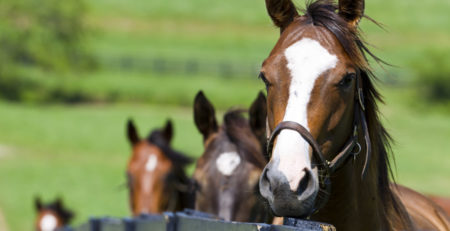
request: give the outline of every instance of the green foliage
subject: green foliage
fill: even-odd
[[[23,69],[33,69],[45,71],[52,73],[65,73],[70,71],[91,69],[96,65],[93,57],[88,51],[84,41],[88,31],[83,20],[87,9],[82,0],[44,0],[40,1],[28,0],[9,0],[0,2],[0,97],[10,100],[19,101],[26,99],[29,92],[42,90],[41,83],[23,71]]]
[[[1,51],[0,58],[2,65],[21,65],[36,66],[51,70],[66,70],[74,68],[84,67],[92,65],[92,59],[87,53],[82,43],[86,30],[83,20],[86,9],[83,1],[77,0],[44,0],[40,1],[28,0],[10,0],[0,2],[0,47]]]
[[[14,85],[13,89],[8,87],[8,92],[0,92],[0,97],[7,98],[12,101],[43,104],[48,103],[60,103],[64,104],[83,103],[114,103],[118,102],[155,104],[185,106],[191,106],[195,94],[201,89],[213,99],[216,106],[222,110],[235,105],[239,105],[243,102],[253,100],[256,96],[258,91],[263,89],[263,83],[256,78],[235,77],[231,78],[220,78],[200,75],[185,77],[167,74],[146,74],[138,72],[103,71],[92,73],[81,73],[76,76],[68,74],[67,75],[27,70],[21,70],[20,75],[25,77],[6,79],[0,79],[0,85]]]
[[[450,102],[450,53],[442,50],[433,49],[435,50],[428,50],[424,52],[422,57],[414,61],[412,67],[416,74],[416,83],[420,92],[420,96],[425,96],[424,98],[432,102]]]

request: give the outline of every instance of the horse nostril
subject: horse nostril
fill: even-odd
[[[269,189],[269,191],[272,191],[271,184],[270,180],[267,175],[267,168],[265,168],[263,174],[263,180],[267,182]]]
[[[305,168],[303,170],[305,173],[304,177],[300,180],[299,185],[296,192],[299,196],[300,195],[305,191],[306,191],[308,187],[311,180],[311,174],[309,170]]]

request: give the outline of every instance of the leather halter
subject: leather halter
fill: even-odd
[[[320,146],[307,129],[298,123],[293,121],[283,121],[278,124],[273,131],[270,136],[267,143],[267,151],[268,155],[271,155],[276,137],[278,136],[281,131],[286,129],[298,132],[309,144],[312,148],[313,157],[317,162],[316,166],[318,167],[319,173],[319,193],[324,193],[320,197],[321,201],[316,200],[315,211],[323,207],[328,200],[331,189],[331,185],[330,176],[346,163],[350,156],[356,157],[361,151],[361,147],[358,141],[358,125],[360,125],[364,136],[366,149],[364,166],[361,175],[361,180],[366,176],[371,156],[371,143],[366,120],[365,115],[364,97],[359,72],[356,79],[356,84],[357,90],[355,98],[355,103],[353,125],[353,131],[348,140],[343,147],[340,152],[336,154],[334,158],[330,161],[327,160],[322,153]],[[354,151],[355,146],[359,150]]]

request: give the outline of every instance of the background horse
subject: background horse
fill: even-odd
[[[400,230],[429,229],[449,230],[448,218],[434,203],[414,191],[390,183],[389,176],[391,171],[388,154],[390,137],[380,122],[377,107],[380,96],[372,84],[373,75],[366,59],[367,55],[379,61],[367,48],[358,33],[358,23],[363,16],[364,0],[340,0],[338,6],[330,1],[316,1],[308,5],[303,15],[299,15],[292,1],[288,0],[266,0],[267,10],[274,24],[280,28],[281,34],[279,39],[269,56],[263,63],[260,76],[267,88],[267,108],[269,128],[271,135],[268,145],[271,157],[260,179],[260,192],[268,201],[276,216],[309,217],[313,220],[331,223],[339,230]]]
[[[190,181],[184,171],[184,167],[193,161],[181,153],[174,150],[169,146],[173,135],[172,123],[169,119],[163,129],[154,130],[146,139],[140,140],[136,127],[130,119],[127,125],[127,132],[128,138],[132,146],[132,154],[127,167],[127,175],[129,192],[130,204],[133,215],[138,215],[142,213],[159,213],[165,211],[176,211],[193,207],[193,195],[189,190]]]
[[[214,214],[226,220],[256,222],[270,222],[271,218],[258,193],[258,179],[267,161],[264,156],[262,150],[265,138],[265,126],[266,100],[264,95],[260,93],[249,110],[249,120],[243,118],[241,110],[234,110],[227,112],[224,116],[223,126],[218,126],[215,115],[214,107],[200,90],[195,99],[194,106],[194,117],[196,126],[203,136],[205,151],[198,161],[193,177],[197,185],[195,209]]]
[[[35,207],[37,215],[35,222],[35,230],[40,231],[54,231],[68,225],[74,216],[73,212],[64,207],[62,200],[58,198],[53,202],[47,204],[43,204],[39,198],[35,198]]]

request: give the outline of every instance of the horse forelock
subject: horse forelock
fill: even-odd
[[[170,145],[164,138],[162,132],[159,130],[155,130],[150,133],[150,134],[147,139],[148,142],[156,146],[162,151],[163,155],[169,159],[176,166],[183,167],[191,163],[192,163],[193,160],[183,153],[173,149]]]
[[[52,212],[60,218],[63,225],[69,224],[74,215],[73,211],[65,207],[64,206],[63,204],[57,201],[54,201],[54,202],[43,205],[41,212],[42,211],[50,211]]]
[[[263,154],[261,149],[261,145],[258,140],[258,139],[251,129],[249,122],[242,114],[245,110],[237,109],[228,111],[224,116],[224,120],[223,129],[229,140],[236,145],[239,154],[242,158],[260,168],[264,168],[266,161]]]

